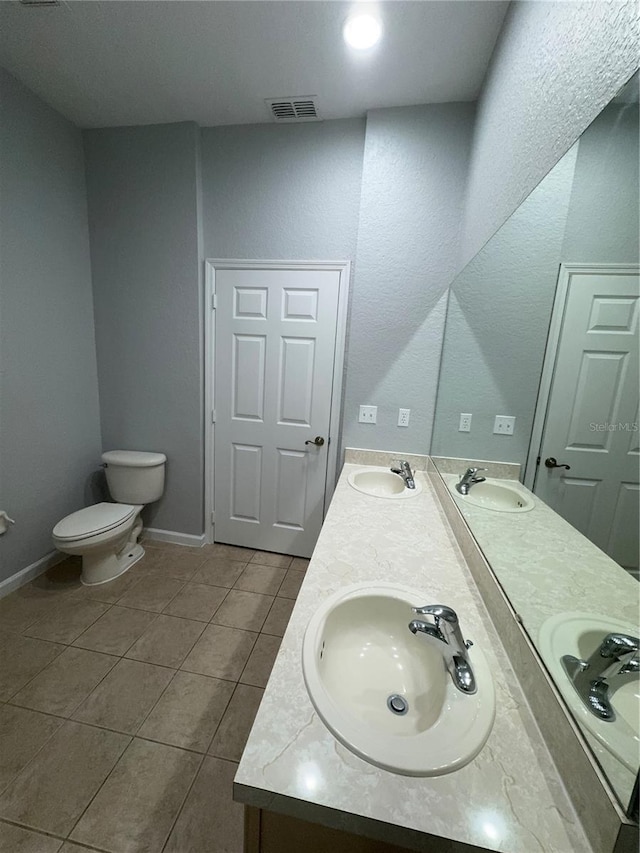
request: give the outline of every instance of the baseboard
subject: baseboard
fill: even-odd
[[[19,588],[25,585],[64,559],[66,555],[58,551],[53,551],[6,579],[0,582],[0,599]]]
[[[206,541],[205,533],[198,535],[190,534],[186,534],[178,532],[152,528],[144,528],[143,536],[143,540],[146,539],[193,547],[202,547]]]

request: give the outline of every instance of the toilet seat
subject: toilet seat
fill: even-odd
[[[141,507],[132,505],[102,502],[72,513],[61,520],[53,529],[53,536],[60,541],[76,541],[86,539],[108,531],[122,524],[132,518]]]

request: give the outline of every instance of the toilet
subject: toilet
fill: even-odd
[[[107,583],[127,571],[144,555],[144,550],[137,540],[142,531],[141,511],[145,505],[159,499],[163,495],[166,457],[163,453],[116,450],[103,453],[102,460],[111,497],[115,502],[102,502],[70,514],[57,523],[52,532],[53,544],[61,552],[82,557],[81,583],[90,586]]]

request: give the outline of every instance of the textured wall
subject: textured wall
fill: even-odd
[[[293,125],[248,125],[202,129],[202,162],[205,253],[207,257],[252,259],[305,260],[353,260],[355,253],[364,139],[364,120],[356,119]]]
[[[166,488],[162,499],[145,511],[145,522],[151,526],[197,535],[203,530],[202,374],[197,205],[197,127],[190,123],[170,125],[94,130],[84,132],[101,417],[104,449],[134,449],[166,452],[168,458]]]
[[[432,454],[525,463],[527,454],[552,304],[554,297],[576,157],[575,146],[556,166],[459,276],[452,287],[448,310],[432,448]],[[514,436],[493,435],[494,415],[516,416]],[[463,411],[473,414],[471,433],[458,432],[459,416]]]
[[[464,232],[458,269],[462,268],[502,224],[605,106],[638,66],[639,49],[637,3],[633,0],[596,1],[592,2],[512,2],[492,59],[479,103],[467,195]]]
[[[563,263],[639,263],[640,208],[639,159],[639,105],[611,104],[591,125],[580,140],[562,256]]]
[[[343,416],[343,446],[424,452],[429,450],[448,286],[453,276],[474,110],[472,104],[448,104],[374,111],[368,115],[365,149],[356,265],[347,356],[347,388]],[[377,425],[358,424],[359,404],[378,405]],[[410,428],[397,428],[398,407],[411,408]]]
[[[0,253],[1,263],[0,318],[0,504],[17,522],[0,541],[0,582],[53,550],[51,530],[60,518],[92,501],[91,476],[98,466],[101,447],[82,142],[79,131],[0,68]]]

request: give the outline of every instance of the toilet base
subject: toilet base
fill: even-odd
[[[81,583],[86,586],[94,586],[106,583],[115,579],[126,572],[139,560],[144,556],[145,552],[142,546],[134,541],[130,547],[126,547],[118,554],[99,553],[94,555],[89,553],[82,556],[82,566]]]

